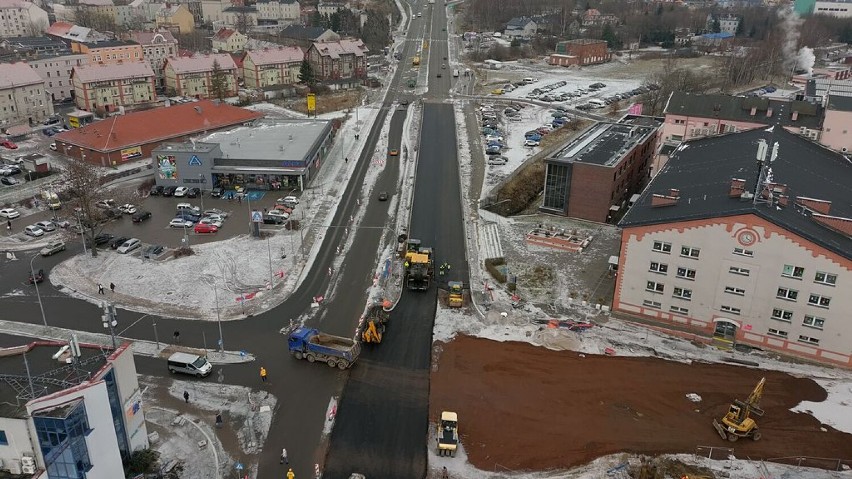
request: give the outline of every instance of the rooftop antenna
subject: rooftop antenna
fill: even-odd
[[[768,151],[768,145],[765,139],[760,139],[758,143],[758,147],[756,156],[758,172],[758,179],[755,186],[753,204],[764,203],[773,203],[772,192],[769,190],[769,197],[764,199],[761,194],[764,189],[771,181],[772,172],[771,165],[776,159],[778,155],[779,146],[778,142],[774,142],[770,156],[769,161],[765,161]]]

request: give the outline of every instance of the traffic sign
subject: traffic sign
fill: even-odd
[[[253,211],[251,217],[252,222],[258,223],[262,223],[263,221],[262,213],[258,211]]]
[[[240,462],[236,462],[234,468],[238,471],[240,471],[244,469],[243,463],[242,465]]]

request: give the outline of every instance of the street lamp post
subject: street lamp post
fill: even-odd
[[[202,213],[204,210],[204,205],[203,201],[204,189],[203,187],[204,183],[204,176],[203,174],[199,174],[199,178],[201,181],[202,186],[200,189],[200,193],[199,197],[201,202],[201,207]]]
[[[220,352],[224,352],[224,344],[222,328],[220,316],[219,306],[218,299],[218,293],[216,288],[215,281],[212,285],[213,288],[216,305],[217,322],[219,335],[219,348]]]
[[[44,310],[42,301],[40,297],[40,294],[38,286],[38,282],[36,276],[34,272],[33,261],[39,254],[37,253],[31,258],[30,265],[31,274],[37,295],[37,298],[43,320],[43,325],[47,326],[46,316]]]

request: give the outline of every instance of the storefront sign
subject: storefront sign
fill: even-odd
[[[133,159],[142,158],[142,152],[141,147],[137,146],[137,147],[128,148],[120,150],[122,161],[128,161]]]
[[[177,164],[175,156],[169,155],[157,155],[156,160],[157,160],[159,179],[175,180],[178,178]]]
[[[201,161],[198,157],[197,155],[193,155],[189,160],[188,164],[190,165],[188,166],[202,166],[202,162]]]
[[[285,167],[297,168],[304,167],[304,163],[300,161],[285,160],[280,162],[280,166]]]

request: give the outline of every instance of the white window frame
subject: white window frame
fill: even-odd
[[[671,253],[672,244],[668,242],[658,241],[660,240],[655,240],[652,244],[652,251],[654,251],[669,254]],[[659,244],[659,249],[658,247]]]
[[[830,307],[831,297],[824,296],[819,294],[811,293],[808,299],[808,303],[809,305],[821,308],[826,308],[826,309]]]
[[[835,274],[825,272],[821,271],[817,271],[815,274],[814,281],[816,283],[825,285],[834,286],[836,285],[837,275]],[[822,276],[822,279],[819,277]]]
[[[646,291],[660,294],[664,293],[664,284],[659,282],[649,280],[646,283]]]
[[[689,315],[689,309],[678,306],[674,305],[670,306],[670,311],[674,313],[685,315]]]
[[[696,270],[688,268],[682,267],[677,267],[676,277],[684,279],[694,280],[696,275]]]
[[[668,266],[666,263],[659,263],[661,262],[651,261],[649,267],[649,271],[660,274],[667,274]]]
[[[782,287],[778,287],[776,294],[776,298],[796,302],[797,300],[799,291],[793,289]]]
[[[773,336],[784,338],[788,338],[788,332],[786,331],[780,330],[773,328],[769,328],[767,334]]]
[[[803,335],[799,335],[797,341],[800,342],[813,345],[818,346],[820,341],[818,338],[815,338]]]
[[[745,289],[737,287],[731,286],[725,286],[724,292],[730,294],[732,294],[740,296],[744,296],[746,292]]]
[[[682,246],[680,256],[682,257],[694,259],[698,259],[700,252],[700,248],[687,246]]]
[[[691,300],[693,291],[690,289],[679,287],[674,287],[672,297],[685,300]]]
[[[811,315],[805,315],[802,324],[806,327],[815,329],[820,330],[824,329],[825,322],[825,318],[818,317]]]
[[[743,256],[749,257],[753,257],[755,253],[751,250],[747,250],[743,248],[738,247],[734,247],[733,254]]]
[[[771,319],[784,322],[791,322],[794,314],[793,311],[781,309],[782,308],[773,308],[771,315]]]
[[[804,276],[805,268],[803,267],[793,265],[785,264],[782,269],[781,275],[788,278],[798,279],[802,279]]]
[[[643,300],[643,306],[652,308],[657,309],[661,309],[661,303],[650,300]]]
[[[720,307],[720,311],[737,315],[741,315],[741,308],[734,307],[726,305],[721,305]]]
[[[736,266],[730,266],[729,269],[729,273],[739,275],[745,276],[749,276],[750,274],[750,269]]]

